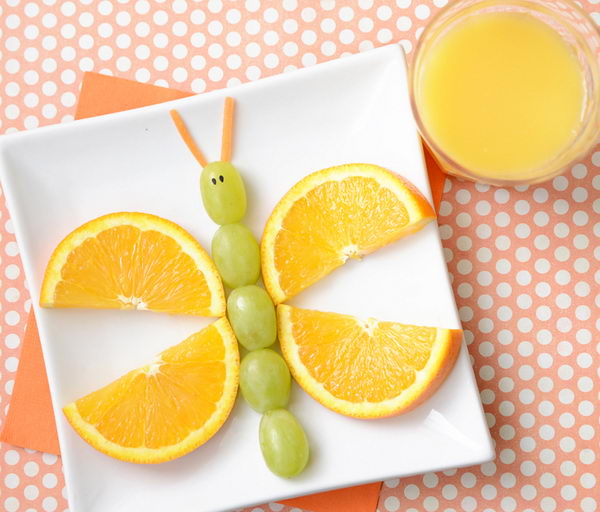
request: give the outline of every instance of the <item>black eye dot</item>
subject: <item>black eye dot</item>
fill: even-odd
[[[216,182],[217,183],[215,178],[212,178],[211,180],[214,186],[215,184],[216,186]]]
[[[220,182],[222,183],[224,182],[224,178],[221,174],[219,177]]]

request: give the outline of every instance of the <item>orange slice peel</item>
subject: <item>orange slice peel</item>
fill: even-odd
[[[279,304],[277,311],[278,333],[282,351],[293,375],[301,387],[318,402],[336,412],[356,418],[377,418],[395,415],[409,411],[424,401],[436,391],[453,367],[461,346],[462,330],[406,325],[394,322],[382,322],[371,319],[363,321],[352,316],[301,309]]]
[[[122,212],[101,216],[81,226],[68,235],[55,249],[47,266],[40,294],[40,306],[52,308],[69,307],[148,310],[167,313],[206,316],[222,316],[225,312],[225,295],[218,271],[207,253],[191,235],[175,223],[150,214]]]
[[[106,386],[67,405],[63,410],[69,422],[78,434],[93,447],[110,456],[124,461],[138,463],[159,463],[183,456],[209,440],[225,422],[235,402],[239,376],[239,357],[236,339],[227,319],[221,318],[203,330],[161,353],[150,363],[128,373]]]
[[[294,296],[345,263],[348,258],[360,258],[422,228],[436,217],[430,204],[414,186],[399,176],[381,167],[370,164],[347,164],[318,171],[304,178],[291,188],[274,209],[266,225],[261,243],[261,260],[264,283],[275,303],[280,303]]]

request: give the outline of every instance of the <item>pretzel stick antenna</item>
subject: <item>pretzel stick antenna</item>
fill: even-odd
[[[198,147],[195,143],[186,126],[182,118],[177,110],[170,110],[169,113],[174,124],[177,129],[179,134],[186,145],[195,158],[202,167],[206,167],[207,162],[204,156]]]
[[[231,160],[232,150],[233,123],[234,105],[234,99],[231,97],[226,97],[225,100],[223,116],[223,124],[221,148],[221,161],[228,162]]]

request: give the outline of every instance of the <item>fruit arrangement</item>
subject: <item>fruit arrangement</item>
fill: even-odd
[[[203,168],[200,180],[201,195],[206,212],[215,223],[220,225],[212,240],[212,255],[224,283],[232,290],[227,301],[227,314],[239,343],[250,352],[242,360],[240,372],[240,386],[243,397],[252,408],[263,415],[259,429],[260,448],[267,466],[276,475],[289,478],[299,474],[304,468],[309,458],[309,445],[304,431],[294,416],[285,409],[290,395],[290,373],[284,360],[278,353],[268,347],[276,342],[276,314],[273,302],[265,290],[256,284],[260,276],[260,256],[258,243],[249,229],[241,223],[246,213],[246,195],[243,179],[235,167],[230,163],[233,116],[233,98],[226,98],[224,114],[221,157],[220,161],[208,163],[194,142],[178,112],[173,109],[170,114],[182,138],[198,162]]]
[[[201,331],[162,353],[146,365],[64,407],[64,413],[75,430],[94,448],[121,460],[142,463],[159,463],[184,455],[210,439],[227,419],[236,398],[239,375],[239,356],[235,336],[226,318],[221,318]],[[58,245],[48,263],[41,291],[41,306],[46,307],[73,307],[127,309],[206,316],[224,316],[226,306],[224,291],[217,269],[207,253],[189,233],[170,221],[145,213],[114,213],[98,218],[77,228]]]
[[[460,349],[461,331],[434,327],[417,326],[297,308],[283,303],[343,265],[350,257],[359,259],[422,228],[436,217],[427,200],[408,181],[376,164],[348,164],[317,171],[298,182],[276,205],[265,227],[260,247],[252,232],[242,223],[247,207],[245,184],[231,160],[234,103],[226,98],[220,161],[208,163],[195,143],[177,110],[169,113],[180,136],[202,168],[199,186],[206,214],[219,226],[211,242],[212,259],[189,233],[168,220],[144,213],[113,213],[88,222],[69,234],[56,248],[49,261],[41,291],[40,305],[51,308],[77,307],[145,310],[163,313],[218,317],[211,325],[156,356],[154,360],[64,407],[65,415],[77,433],[93,447],[115,458],[136,463],[158,463],[182,456],[209,440],[229,417],[239,387],[248,405],[262,415],[259,427],[259,445],[267,466],[276,475],[291,478],[303,470],[309,459],[309,443],[300,422],[286,409],[290,395],[291,373],[302,388],[320,403],[338,413],[359,418],[377,418],[406,412],[421,403],[437,389],[451,369]],[[271,348],[279,337],[283,356]],[[246,352],[240,365],[237,341]],[[257,284],[262,274],[266,290]],[[227,299],[223,282],[229,290]]]
[[[360,319],[345,315],[298,309],[280,303],[277,316],[279,338],[284,356],[298,384],[317,401],[338,413],[361,418],[377,418],[406,412],[422,402],[436,390],[452,368],[460,348],[462,331],[409,325],[371,319]],[[276,303],[284,302],[344,264],[350,258],[360,258],[421,229],[436,217],[426,199],[406,180],[379,166],[368,164],[347,164],[315,172],[298,182],[278,203],[267,222],[261,245],[262,270],[266,287]]]

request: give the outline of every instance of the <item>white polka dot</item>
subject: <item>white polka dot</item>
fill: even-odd
[[[396,26],[398,30],[403,31],[409,31],[412,26],[412,19],[407,16],[401,16],[397,19],[396,24]]]
[[[10,349],[14,349],[18,347],[20,344],[20,339],[18,335],[13,333],[9,334],[5,337],[5,343],[6,347]]]
[[[527,428],[532,428],[535,424],[535,417],[533,414],[529,413],[524,413],[520,415],[519,422],[522,427]]]
[[[586,201],[588,197],[588,193],[586,189],[582,187],[576,187],[572,192],[572,196],[573,200],[579,203],[582,203]]]
[[[87,57],[83,57],[79,62],[79,69],[82,71],[90,71],[94,69],[94,62],[91,58]],[[47,94],[50,95],[52,94]]]
[[[140,68],[136,70],[135,75],[136,80],[139,82],[145,83],[149,81],[151,76],[149,70],[145,68]]]
[[[419,487],[413,484],[408,484],[404,489],[404,493],[405,497],[411,500],[414,500],[418,498],[420,494],[420,490]]]
[[[557,320],[556,325],[559,331],[565,333],[570,331],[572,327],[572,323],[569,317],[562,317]]]
[[[26,462],[23,468],[24,472],[26,476],[33,477],[37,475],[39,471],[39,464],[33,461],[29,461],[27,462]]]
[[[93,24],[94,20],[92,13],[88,12],[84,12],[79,16],[78,20],[79,24],[83,27],[89,27]]]
[[[5,318],[5,321],[8,325],[13,326],[19,323],[20,319],[20,316],[18,312],[14,311],[8,311],[5,315],[4,320]]]
[[[55,474],[51,473],[48,473],[43,476],[42,483],[45,488],[51,489],[57,486],[58,480]]]
[[[472,264],[470,260],[466,259],[462,259],[458,262],[457,267],[457,269],[460,274],[465,275],[469,274],[472,270],[473,265]]]
[[[581,450],[579,454],[579,459],[582,463],[587,465],[592,464],[593,464],[596,458],[595,452],[592,449],[586,448],[582,450]]]
[[[191,84],[192,91],[193,91],[197,93],[203,92],[206,88],[206,83],[203,79],[197,78],[199,79],[194,79]]]
[[[23,54],[24,57],[27,62],[35,62],[39,57],[39,52],[37,48],[31,47],[26,49],[25,50]]]
[[[8,512],[16,512],[19,508],[20,504],[19,500],[15,497],[8,497],[4,502],[5,511]]]
[[[581,439],[587,441],[592,440],[595,435],[594,427],[590,425],[583,425],[579,427],[579,432],[578,432]]]
[[[573,244],[577,249],[582,250],[587,249],[587,248],[589,244],[589,240],[587,236],[582,234],[577,234],[573,239]]]
[[[261,71],[259,67],[257,66],[249,66],[246,71],[246,77],[250,80],[255,80],[259,79],[261,75]]]
[[[515,233],[518,238],[524,239],[529,237],[531,233],[531,229],[528,224],[523,223],[519,223],[515,228]]]
[[[503,251],[509,249],[511,245],[511,241],[508,237],[504,235],[501,235],[496,238],[495,243],[496,248]]]
[[[550,239],[545,235],[539,235],[535,237],[534,241],[534,245],[536,249],[541,250],[546,250],[550,245]]]
[[[186,69],[182,67],[178,67],[173,70],[173,71],[172,75],[175,82],[180,83],[186,81],[188,77],[188,73]]]
[[[6,358],[4,362],[5,369],[9,372],[14,373],[12,372],[16,372],[18,365],[19,361],[16,357],[12,356]]]
[[[428,512],[432,512],[437,510],[439,506],[439,502],[438,499],[433,496],[428,496],[424,499],[423,503],[424,509]]]
[[[587,489],[591,489],[595,487],[597,481],[595,475],[591,473],[585,473],[580,476],[580,483],[583,488]]]
[[[510,440],[514,438],[515,436],[515,428],[510,425],[504,425],[500,428],[499,433],[500,437],[505,440]]]
[[[24,496],[29,500],[36,500],[39,495],[39,490],[37,486],[33,485],[29,485],[24,488]]]
[[[50,496],[43,499],[42,506],[45,512],[53,512],[56,510],[57,506],[57,500],[53,497]]]
[[[497,491],[496,487],[490,484],[487,484],[483,486],[481,490],[481,494],[484,499],[491,500],[495,499],[497,495]]]
[[[552,356],[548,353],[543,353],[538,356],[537,361],[538,365],[542,368],[548,368],[552,366],[553,360]]]
[[[476,227],[476,233],[479,238],[484,239],[488,239],[491,235],[491,229],[489,225],[485,224],[481,224]]]
[[[57,462],[58,458],[56,455],[47,453],[42,453],[42,458],[43,462],[47,465],[53,465]]]
[[[8,73],[12,74],[16,74],[20,69],[20,64],[18,60],[16,59],[8,59],[5,64],[5,69]]]
[[[569,184],[567,178],[564,176],[559,176],[555,178],[554,178],[552,182],[552,185],[555,190],[562,191],[566,190]]]
[[[398,498],[394,496],[390,496],[385,499],[384,504],[385,507],[387,511],[392,512],[399,510],[400,506],[400,502]]]
[[[9,104],[5,109],[5,114],[7,118],[12,120],[18,118],[20,114],[20,110],[18,106],[13,104]]]
[[[182,21],[177,21],[172,25],[171,30],[174,35],[178,37],[182,37],[187,33],[188,29],[188,27],[186,23]]]
[[[461,484],[466,488],[472,488],[476,485],[477,481],[476,477],[473,473],[469,472],[466,472],[461,475]]]
[[[566,485],[561,488],[560,493],[562,498],[568,501],[575,499],[577,495],[577,491],[575,487],[571,485]]]
[[[489,333],[494,329],[494,325],[493,321],[489,318],[481,318],[478,323],[478,327],[481,332],[485,333]]]
[[[534,375],[534,370],[532,366],[528,365],[523,365],[519,368],[518,373],[519,377],[523,380],[527,381],[532,379]]]
[[[308,67],[313,65],[317,63],[317,61],[316,56],[312,53],[308,52],[310,53],[306,53],[303,55],[301,60],[304,67]]]
[[[450,484],[446,484],[442,489],[442,495],[445,499],[450,500],[451,500],[455,499],[458,494],[458,490],[457,490],[455,485]]]
[[[351,44],[355,39],[355,35],[353,31],[349,29],[345,29],[341,31],[339,35],[339,39],[342,44]]]
[[[130,47],[131,45],[131,38],[129,35],[125,34],[119,34],[116,39],[116,44],[118,48],[122,49],[126,49]]]
[[[279,41],[279,34],[273,30],[269,30],[263,34],[263,39],[266,45],[271,46],[272,46],[276,45]]]
[[[551,473],[546,473],[548,472],[544,473],[540,476],[540,483],[543,487],[547,489],[552,488],[556,485],[556,477]]]
[[[377,39],[380,43],[385,44],[389,43],[392,39],[392,33],[389,29],[385,28],[380,30],[377,33]]]
[[[10,473],[5,476],[4,481],[6,487],[10,489],[14,489],[19,486],[20,480],[19,476],[14,473]]]
[[[430,14],[430,7],[424,4],[421,4],[416,6],[415,11],[415,15],[418,19],[423,20],[428,18]]]
[[[594,408],[595,410],[594,404],[588,400],[582,400],[577,407],[577,409],[582,416],[591,416],[594,412]]]
[[[531,404],[535,400],[535,396],[534,392],[530,389],[524,389],[519,392],[519,401],[524,404]]]
[[[396,488],[399,484],[399,479],[397,478],[393,479],[390,479],[385,481],[384,483],[386,487],[391,488]]]
[[[555,460],[556,456],[553,450],[548,448],[543,448],[539,453],[539,457],[541,462],[545,464],[552,464]]]
[[[513,403],[505,400],[505,401],[500,402],[499,407],[499,412],[504,416],[511,416],[515,411],[515,407]]]
[[[283,51],[286,56],[290,57],[295,56],[298,52],[298,47],[295,42],[289,41],[283,45]]]
[[[334,42],[330,41],[325,41],[321,46],[321,51],[323,55],[330,56],[334,55],[336,51],[336,45]]]
[[[501,213],[496,214],[494,218],[494,221],[497,226],[501,227],[505,227],[509,225],[510,223],[510,217],[508,213],[504,212],[499,212]]]

